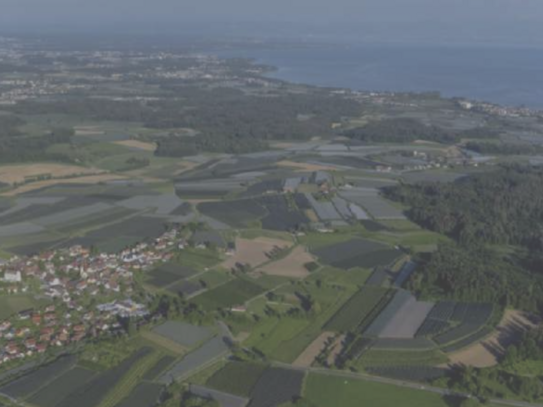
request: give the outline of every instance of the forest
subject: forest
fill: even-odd
[[[344,132],[345,136],[351,139],[367,143],[375,142],[398,143],[412,142],[416,140],[424,140],[448,144],[456,143],[464,139],[482,139],[495,138],[500,135],[500,131],[490,127],[482,127],[459,131],[449,130],[433,125],[427,125],[418,120],[409,118],[394,118],[370,122],[364,126],[348,130]]]
[[[475,174],[461,179],[453,183],[407,184],[385,190],[385,194],[391,199],[401,202],[410,207],[407,214],[412,220],[426,228],[446,235],[461,243],[468,245],[482,241],[487,243],[520,245],[533,250],[543,250],[543,168],[513,165],[500,167],[494,171]]]
[[[0,163],[12,163],[28,161],[54,160],[59,161],[69,161],[70,158],[62,155],[45,153],[45,150],[50,146],[57,143],[69,143],[74,133],[73,129],[59,128],[55,129],[41,136],[29,136],[22,133],[18,128],[25,124],[24,120],[12,115],[0,115]]]
[[[406,214],[415,222],[428,229],[447,235],[453,240],[449,243],[441,245],[435,253],[420,256],[421,269],[408,283],[411,289],[425,297],[443,296],[466,301],[489,301],[532,311],[543,311],[543,276],[540,272],[543,261],[543,169],[520,166],[504,166],[493,171],[471,175],[453,183],[407,184],[384,190],[387,196],[410,207]]]

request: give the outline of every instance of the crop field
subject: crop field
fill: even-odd
[[[147,370],[154,366],[161,357],[161,353],[155,351],[145,355],[132,365],[129,371],[127,371],[111,390],[110,390],[100,402],[99,407],[116,407],[125,397],[129,396],[136,387]]]
[[[163,386],[157,384],[149,383],[142,382],[135,387],[130,394],[126,397],[118,404],[114,407],[154,407],[159,399],[160,395],[163,390]]]
[[[248,199],[232,201],[208,202],[202,203],[198,205],[198,210],[205,215],[225,223],[233,227],[243,228],[254,222],[259,220],[267,214],[266,210],[256,200]]]
[[[166,355],[161,358],[147,371],[143,377],[144,380],[152,381],[158,378],[168,367],[172,365],[175,360],[173,356]]]
[[[421,382],[429,382],[436,380],[445,376],[447,371],[441,368],[429,366],[389,366],[385,367],[376,367],[366,368],[367,372],[374,375],[381,376],[398,380]]]
[[[353,239],[317,249],[313,249],[314,254],[324,262],[338,268],[349,269],[356,267],[369,268],[392,263],[401,253],[397,250],[389,247],[381,243],[363,239]]]
[[[249,397],[253,388],[256,384],[266,368],[266,366],[258,364],[241,362],[229,362],[220,370],[210,377],[206,384],[207,386],[220,391],[243,397]]]
[[[298,226],[309,223],[309,220],[303,212],[297,209],[292,208],[284,195],[276,195],[274,196],[265,196],[258,199],[258,201],[262,206],[266,208],[268,214],[262,219],[262,228],[277,231],[289,231],[297,228]]]
[[[168,339],[178,343],[183,346],[190,348],[205,340],[211,338],[212,332],[209,328],[192,325],[184,322],[171,321],[167,321],[164,323],[154,328],[153,331],[157,334],[167,338]]]
[[[158,380],[161,383],[168,384],[173,380],[180,379],[187,376],[223,355],[229,350],[222,337],[216,336],[208,341],[196,350],[190,353],[168,370],[161,375]]]
[[[492,315],[493,311],[493,304],[483,303],[465,303],[441,302],[434,307],[418,331],[416,336],[425,336],[432,337],[435,342],[440,346],[451,345],[455,342],[464,339],[462,347],[468,345],[468,337],[478,338],[477,334],[486,324]],[[450,349],[457,350],[458,348],[454,346]]]
[[[243,304],[250,299],[264,292],[264,288],[254,282],[244,279],[237,278],[195,297],[192,301],[207,310],[213,310],[219,308],[230,308],[230,307]]]
[[[184,279],[196,274],[196,271],[190,268],[182,266],[178,264],[174,263],[165,263],[148,273],[150,278],[147,282],[152,285],[158,287],[164,287],[174,283],[182,279]]]
[[[346,304],[325,324],[324,329],[328,331],[342,332],[355,331],[363,324],[366,325],[371,322],[366,319],[371,315],[376,315],[387,304],[386,297],[390,299],[392,293],[387,289],[376,287],[364,286],[348,300]]]
[[[248,407],[274,407],[293,400],[297,396],[301,396],[304,377],[305,373],[298,371],[276,368],[268,368],[263,373],[251,392],[251,400]]]
[[[406,339],[382,338],[377,339],[372,346],[372,349],[389,350],[425,350],[432,349],[436,347],[435,343],[429,339],[422,337],[416,337],[418,338]]]
[[[65,398],[71,394],[78,392],[92,380],[98,374],[94,371],[80,367],[76,367],[66,372],[46,386],[41,389],[30,398],[29,402],[34,405],[41,407],[55,407]]]
[[[45,386],[74,366],[76,362],[76,357],[70,356],[62,357],[47,365],[42,366],[35,370],[11,382],[0,388],[0,392],[4,393],[11,397],[16,399],[29,397],[31,395],[41,388]]]
[[[95,407],[99,405],[107,394],[114,389],[122,379],[139,361],[152,353],[152,349],[145,347],[138,350],[114,368],[101,373],[77,391],[72,392],[55,406],[58,407],[71,407],[75,406],[82,407]]]
[[[405,407],[448,407],[447,403],[439,395],[419,390],[409,389],[391,385],[346,378],[329,376],[322,374],[309,374],[304,387],[304,398],[318,407],[340,406],[345,407],[359,407],[363,406],[380,407],[400,406]]]
[[[179,281],[181,282],[171,285],[166,289],[170,292],[178,295],[182,295],[185,298],[192,296],[205,289],[199,282],[187,281]]]

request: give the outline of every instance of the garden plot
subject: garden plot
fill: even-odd
[[[191,268],[187,267],[174,263],[165,263],[148,273],[148,276],[151,278],[146,282],[156,287],[163,287],[167,286],[196,274],[196,271]]]
[[[219,391],[235,395],[246,398],[250,396],[252,390],[266,368],[266,365],[242,362],[230,362],[212,376],[211,376],[205,385]]]
[[[0,238],[16,236],[26,235],[38,233],[45,229],[41,226],[27,222],[20,222],[22,223],[11,224],[13,225],[0,226]]]
[[[185,347],[190,348],[211,337],[212,332],[209,328],[192,325],[182,322],[172,321],[168,321],[163,324],[156,327],[152,330],[157,334],[160,335]]]
[[[180,294],[185,298],[193,296],[203,290],[205,289],[200,282],[186,281],[182,281],[172,285],[166,289],[170,292],[178,295]]]
[[[152,353],[152,348],[144,347],[135,352],[129,357],[112,369],[102,372],[79,390],[72,392],[60,402],[55,407],[96,407],[110,391],[112,391],[123,378],[127,374],[136,366],[138,362]]]
[[[116,204],[128,209],[141,210],[139,211],[153,208],[156,214],[166,216],[164,215],[169,215],[182,205],[183,201],[175,194],[164,194],[160,195],[153,195],[147,196],[138,195],[119,202]]]
[[[314,254],[324,262],[338,268],[349,269],[356,267],[369,268],[389,264],[400,255],[399,251],[381,243],[363,239],[352,239],[350,240],[315,250]]]
[[[340,196],[347,200],[360,206],[370,213],[375,219],[406,219],[406,218],[402,211],[391,204],[379,195],[379,191],[377,189],[369,188],[343,188],[340,193]]]
[[[158,384],[142,382],[135,387],[130,394],[114,407],[155,407],[163,390],[163,386]]]
[[[292,243],[282,240],[263,237],[259,237],[254,239],[249,239],[237,238],[235,253],[220,265],[228,270],[234,268],[239,264],[248,265],[253,268],[266,262],[271,259],[271,255],[274,251],[286,249],[292,245]]]
[[[161,376],[158,380],[164,384],[169,384],[174,380],[178,380],[187,376],[193,372],[207,365],[228,352],[228,347],[221,336],[215,336],[199,348],[186,356],[179,362]]]
[[[230,281],[195,297],[193,302],[207,310],[214,310],[220,308],[230,308],[234,306],[242,305],[249,300],[266,291],[263,287],[252,281],[238,278]]]
[[[16,399],[28,397],[40,389],[46,386],[61,375],[74,366],[77,360],[76,356],[68,356],[66,357],[62,357],[47,365],[42,366],[28,374],[16,379],[0,388],[0,392]]]
[[[302,211],[295,209],[293,209],[287,200],[284,195],[275,195],[271,196],[266,196],[256,199],[260,205],[267,210],[267,215],[262,220],[262,227],[265,229],[280,231],[290,231],[295,229],[304,224],[308,224],[310,221]]]
[[[305,195],[310,204],[320,220],[325,222],[327,221],[340,220],[342,219],[341,215],[337,212],[333,203],[329,201],[318,201],[314,198],[312,194],[306,193]]]
[[[198,205],[198,209],[202,214],[226,224],[232,227],[246,227],[249,223],[257,221],[267,213],[264,207],[255,200],[249,199],[242,199],[244,200],[212,202],[206,202]]]
[[[257,269],[264,274],[294,278],[306,278],[310,273],[305,265],[314,261],[314,257],[302,246],[298,246],[291,251],[287,256],[282,259],[269,263]]]
[[[248,407],[275,407],[284,403],[292,401],[294,398],[302,395],[302,387],[305,374],[301,371],[283,369],[279,368],[267,368],[264,372],[256,384],[251,393],[251,400]]]
[[[340,332],[356,331],[370,324],[372,319],[376,317],[389,301],[393,292],[383,288],[368,286],[364,286],[351,297],[333,316],[325,325],[324,329],[329,331]]]
[[[95,203],[93,204],[84,206],[76,208],[70,209],[57,213],[35,219],[34,218],[34,222],[40,225],[45,226],[54,226],[63,223],[67,223],[71,221],[76,220],[102,212],[104,212],[113,208],[113,206],[106,203]]]
[[[159,359],[156,364],[147,371],[143,377],[143,379],[152,381],[159,377],[161,373],[162,373],[170,366],[171,366],[176,359],[174,357],[166,355]]]
[[[189,390],[192,394],[207,400],[214,400],[219,403],[220,407],[245,407],[249,400],[241,397],[211,389],[203,386],[194,385],[190,385]]]

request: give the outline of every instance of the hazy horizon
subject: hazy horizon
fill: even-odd
[[[481,42],[523,45],[540,45],[543,41],[543,2],[536,0],[385,0],[309,0],[262,2],[246,0],[231,0],[226,3],[219,0],[164,0],[157,2],[138,0],[95,0],[91,2],[80,0],[1,0],[0,32],[31,33],[108,33],[117,32],[154,34],[191,32],[201,37],[225,36],[280,37],[295,37],[300,35],[302,39],[344,39],[357,40],[458,42],[462,43]]]

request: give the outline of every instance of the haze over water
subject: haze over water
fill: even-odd
[[[367,44],[369,45],[318,46],[275,49],[263,48],[241,49],[218,53],[223,56],[255,58],[259,63],[273,65],[279,69],[270,76],[293,82],[324,86],[351,88],[356,90],[409,92],[439,91],[446,97],[463,97],[512,106],[526,106],[539,109],[543,108],[543,50],[533,48],[483,46],[453,46],[413,45],[409,44],[395,45]]]

